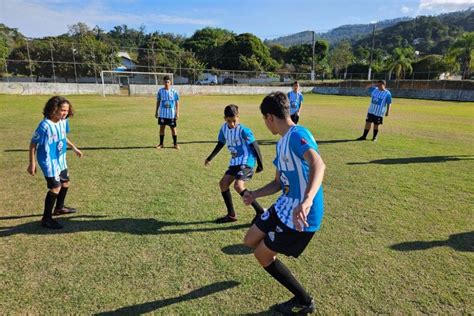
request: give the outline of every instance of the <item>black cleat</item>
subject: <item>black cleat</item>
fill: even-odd
[[[237,221],[237,218],[234,216],[226,215],[224,216],[219,218],[215,220],[215,223],[221,224],[222,223],[226,223],[233,222]]]
[[[61,229],[64,227],[55,220],[51,218],[41,219],[41,226],[42,226],[49,229]]]
[[[358,141],[366,140],[366,137],[362,136],[356,139]]]
[[[296,297],[293,297],[293,298],[286,302],[275,305],[275,310],[285,315],[306,315],[311,313],[315,311],[315,306],[313,298],[309,304],[303,304],[299,303]]]

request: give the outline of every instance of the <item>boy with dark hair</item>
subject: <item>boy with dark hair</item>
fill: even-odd
[[[379,129],[379,125],[383,125],[383,116],[387,116],[389,115],[392,99],[390,91],[385,88],[386,84],[385,80],[379,80],[375,87],[374,85],[370,86],[369,91],[371,95],[371,103],[368,110],[364,132],[362,136],[356,139],[359,140],[365,140],[370,130],[372,123],[374,124],[373,135],[372,141],[377,141],[377,137]]]
[[[300,86],[298,80],[293,83],[292,91],[288,92],[287,96],[289,100],[290,104],[290,116],[293,123],[298,124],[300,114],[302,106],[303,100],[303,95],[299,90]]]
[[[170,127],[173,139],[174,149],[181,149],[177,143],[177,131],[176,129],[177,125],[177,121],[179,117],[179,95],[177,91],[171,87],[171,80],[170,76],[166,75],[163,79],[164,87],[159,89],[157,96],[156,108],[155,112],[155,116],[158,120],[158,123],[160,127],[160,142],[155,148],[160,149],[164,147],[163,143],[165,134],[165,128],[168,124]]]
[[[45,198],[44,211],[41,223],[43,227],[54,229],[59,229],[63,227],[51,217],[57,215],[76,213],[75,209],[63,206],[68,189],[70,180],[66,160],[66,153],[67,145],[69,145],[78,157],[83,157],[82,152],[66,137],[69,132],[69,124],[68,117],[73,116],[74,112],[71,104],[68,100],[60,96],[54,96],[47,101],[43,111],[44,118],[40,123],[35,132],[32,138],[29,150],[29,165],[27,170],[31,175],[35,175],[36,171],[35,155],[47,181],[48,191]],[[56,203],[56,206],[53,214],[53,208]]]
[[[231,155],[230,166],[222,178],[219,183],[223,199],[227,208],[227,215],[216,220],[217,223],[233,222],[237,220],[229,187],[234,181],[234,189],[242,196],[248,191],[245,187],[245,182],[251,179],[253,175],[253,168],[257,162],[257,166],[256,173],[263,171],[263,160],[256,140],[251,130],[239,122],[239,117],[238,106],[232,104],[225,107],[224,112],[224,118],[226,122],[221,126],[218,136],[218,141],[212,153],[205,160],[205,165],[209,165],[212,160],[226,144]],[[256,201],[252,201],[251,205],[253,206],[257,216],[265,211]]]
[[[245,245],[254,249],[254,255],[262,267],[276,280],[291,292],[295,296],[288,301],[274,306],[278,311],[284,314],[296,314],[303,315],[313,312],[315,308],[313,299],[282,262],[276,258],[278,253],[297,258],[304,250],[321,224],[324,212],[322,183],[324,175],[325,165],[318,152],[318,147],[311,133],[307,129],[292,122],[289,113],[289,102],[286,95],[281,92],[275,92],[265,97],[260,106],[266,126],[272,134],[282,135],[276,146],[276,157],[274,161],[276,168],[276,178],[258,190],[246,192],[243,199],[245,204],[251,203],[257,198],[273,194],[281,191],[280,196],[270,209],[258,217],[247,233],[244,240]]]

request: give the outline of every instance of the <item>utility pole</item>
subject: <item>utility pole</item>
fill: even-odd
[[[368,80],[371,80],[371,76],[372,68],[371,70],[373,59],[373,54],[375,43],[375,37],[376,23],[373,24],[372,41],[372,46],[370,54],[370,58],[368,74]]]
[[[311,77],[311,81],[314,81],[315,79],[315,31],[312,31],[312,64]]]

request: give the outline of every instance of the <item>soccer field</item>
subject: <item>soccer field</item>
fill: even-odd
[[[272,305],[288,299],[292,296],[262,269],[241,242],[255,211],[244,205],[232,190],[239,222],[227,224],[214,224],[213,219],[226,214],[218,183],[228,164],[229,154],[225,149],[214,159],[210,167],[203,167],[204,160],[214,147],[223,118],[223,106],[232,103],[239,105],[242,123],[250,127],[261,144],[265,170],[247,183],[250,189],[264,185],[274,177],[275,136],[266,129],[258,108],[263,96],[182,96],[178,132],[181,151],[173,150],[170,130],[166,130],[165,149],[157,151],[158,129],[154,116],[155,98],[79,96],[69,97],[76,110],[69,137],[84,153],[84,158],[78,160],[70,150],[67,155],[72,184],[65,204],[79,209],[78,215],[59,217],[64,229],[52,232],[39,227],[47,185],[40,170],[34,178],[27,173],[29,140],[41,118],[46,96],[0,96],[0,314],[87,314],[107,312],[177,314],[265,314]],[[416,314],[474,313],[474,175],[474,103],[394,99],[391,115],[385,120],[376,143],[351,141],[362,134],[369,98],[313,95],[306,94],[300,123],[313,132],[327,167],[324,181],[325,197],[325,217],[322,227],[299,259],[280,257],[315,297],[321,314],[366,313]],[[268,208],[277,195],[260,200]]]

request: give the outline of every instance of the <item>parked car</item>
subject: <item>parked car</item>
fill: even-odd
[[[204,73],[203,75],[203,79],[196,81],[196,85],[214,85],[218,83],[216,75],[213,75],[208,73]]]
[[[227,78],[229,77],[225,78],[224,78],[222,82],[222,84],[237,84],[238,82],[238,81],[231,78]]]

